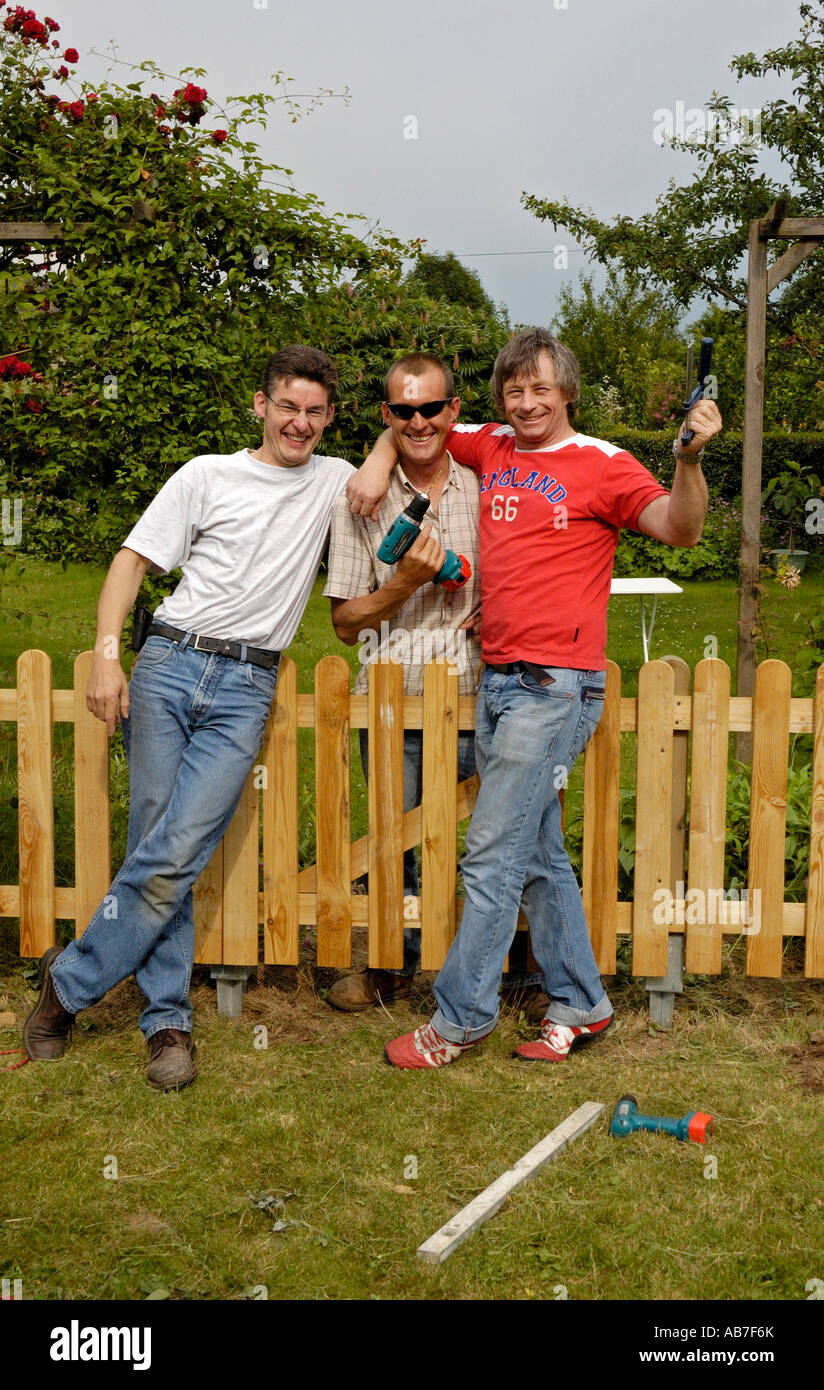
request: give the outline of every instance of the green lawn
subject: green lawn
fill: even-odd
[[[384,1041],[424,1020],[430,1010],[429,977],[418,981],[410,1004],[354,1017],[333,1014],[322,998],[334,974],[313,969],[309,945],[296,969],[258,969],[239,1021],[220,1019],[207,970],[197,970],[194,997],[201,1077],[181,1095],[158,1096],[145,1085],[137,987],[128,982],[81,1018],[74,1045],[62,1062],[24,1066],[0,1079],[0,1170],[6,1175],[0,1225],[0,1273],[23,1280],[25,1298],[144,1298],[151,1290],[200,1299],[238,1298],[263,1285],[271,1298],[506,1299],[720,1299],[803,1300],[807,1280],[824,1277],[824,1197],[819,1151],[824,1063],[807,1039],[824,1025],[824,990],[801,979],[797,944],[789,944],[783,981],[753,981],[743,977],[740,944],[726,947],[723,977],[688,980],[671,1033],[650,1030],[642,984],[630,978],[624,958],[607,986],[616,1004],[617,1026],[600,1044],[555,1068],[512,1061],[511,1048],[530,1031],[515,1008],[487,1043],[439,1075],[395,1074],[380,1059]],[[27,607],[34,617],[24,633],[13,620],[0,625],[0,685],[10,685],[18,650],[39,645],[52,654],[57,685],[68,685],[73,656],[92,642],[94,609],[103,570],[31,564],[6,608]],[[605,1117],[553,1165],[524,1187],[439,1270],[415,1260],[416,1245],[586,1099],[605,1103]],[[693,666],[710,634],[718,635],[719,655],[733,664],[736,596],[732,583],[691,585],[682,596],[660,603],[653,655],[680,654]],[[717,1132],[706,1149],[654,1134],[610,1140],[606,1122],[619,1096],[630,1090],[647,1112],[677,1115],[698,1107],[715,1113]],[[33,997],[7,925],[0,962],[0,1006],[17,1020],[0,1030],[0,1047],[14,1047]],[[328,650],[356,656],[334,640],[319,582],[293,650],[301,689],[309,689],[314,662]],[[640,648],[636,599],[612,603],[609,655],[624,668],[626,693],[635,693]],[[63,742],[57,767],[59,881],[72,882],[70,744]],[[13,729],[4,729],[1,881],[14,882]],[[778,594],[782,654],[791,655],[792,613],[821,603],[824,581],[817,576],[795,594]],[[116,838],[125,832],[126,779],[121,755],[115,754]],[[302,774],[311,778],[311,747],[302,748]]]

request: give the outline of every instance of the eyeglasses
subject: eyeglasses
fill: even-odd
[[[295,417],[301,413],[305,413],[309,422],[314,425],[321,424],[326,420],[329,408],[314,407],[304,411],[302,407],[275,401],[271,396],[266,397],[277,411],[286,416]]]
[[[424,419],[432,419],[451,403],[449,399],[416,404],[401,403],[397,404],[385,402],[387,408],[395,417],[404,421],[409,421],[419,412]]]

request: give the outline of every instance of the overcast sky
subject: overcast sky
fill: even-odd
[[[322,198],[330,210],[366,214],[402,238],[424,237],[429,251],[453,251],[479,273],[491,298],[506,303],[514,322],[550,322],[560,285],[575,278],[585,262],[581,253],[570,254],[568,269],[556,269],[553,254],[500,254],[549,251],[564,238],[520,208],[521,191],[583,203],[604,218],[647,210],[671,177],[687,178],[692,158],[663,149],[653,138],[656,108],[701,107],[714,90],[728,94],[738,107],[753,107],[789,89],[774,79],[737,86],[728,67],[732,55],[781,45],[800,32],[799,0],[450,0],[394,4],[384,0],[317,0],[299,5],[278,0],[156,0],[48,0],[63,41],[81,51],[77,75],[97,83],[108,69],[102,54],[113,40],[122,61],[152,60],[170,74],[192,66],[207,70],[202,82],[214,99],[268,89],[273,71],[294,77],[295,92],[349,88],[351,101],[330,100],[293,126],[285,112],[259,132],[263,158],[292,169],[295,186]],[[123,84],[139,77],[120,66],[110,74]]]

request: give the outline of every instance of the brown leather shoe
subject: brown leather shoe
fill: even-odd
[[[526,1021],[540,1026],[550,1002],[549,996],[534,986],[527,987],[514,987],[502,992],[502,1003],[516,1015],[523,1013]]]
[[[381,1003],[385,1004],[408,996],[411,982],[409,977],[394,974],[387,971],[368,968],[358,974],[349,975],[337,981],[327,995],[328,1002],[337,1009],[344,1011],[361,1011]]]
[[[148,1082],[153,1088],[165,1091],[181,1089],[191,1083],[197,1075],[197,1069],[194,1063],[196,1049],[190,1034],[176,1029],[160,1029],[150,1037],[147,1044],[150,1056],[146,1074]]]
[[[76,1016],[65,1010],[58,999],[51,979],[50,968],[62,951],[62,947],[54,946],[45,951],[40,961],[37,985],[40,991],[37,1004],[25,1021],[23,1027],[23,1045],[30,1060],[54,1060],[63,1055]]]

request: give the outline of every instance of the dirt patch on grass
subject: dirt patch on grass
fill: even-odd
[[[788,1054],[788,1069],[803,1089],[815,1093],[824,1093],[824,1030],[811,1035],[808,1044],[792,1044],[786,1049]]]

